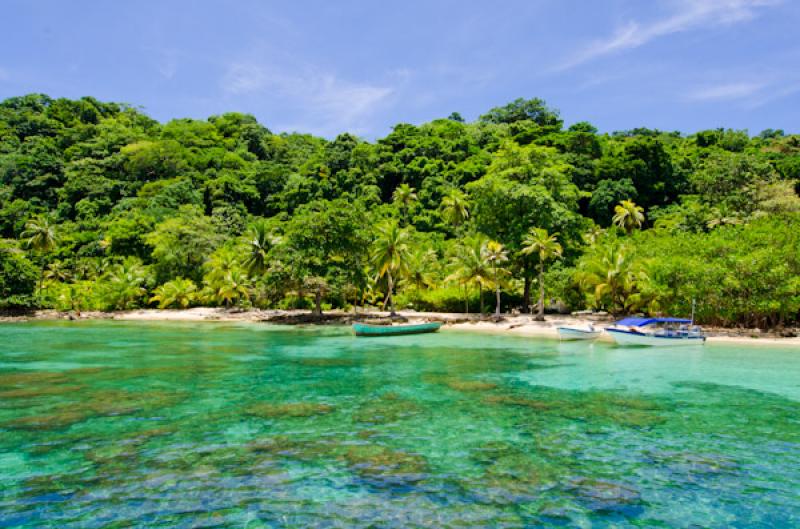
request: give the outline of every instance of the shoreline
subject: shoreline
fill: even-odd
[[[326,311],[320,320],[306,310],[267,310],[255,309],[245,310],[203,307],[186,309],[142,309],[112,312],[85,312],[78,315],[50,310],[37,311],[28,315],[0,317],[0,322],[51,321],[65,320],[78,321],[102,320],[160,322],[172,321],[185,322],[242,322],[282,324],[348,324],[353,321],[374,318],[388,318],[388,312],[347,312],[339,310]],[[535,321],[528,315],[506,315],[499,322],[492,321],[491,317],[481,317],[475,314],[403,311],[397,311],[400,316],[410,322],[433,321],[443,322],[446,330],[481,332],[526,337],[558,339],[557,326],[584,326],[592,322],[599,327],[609,326],[613,320],[595,315],[580,316],[570,315],[547,315],[545,322]],[[800,337],[782,337],[775,334],[754,329],[737,329],[707,328],[708,343],[737,343],[800,346]]]

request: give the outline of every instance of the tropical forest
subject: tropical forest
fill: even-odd
[[[755,134],[745,130],[660,131],[647,128],[601,133],[589,122],[564,123],[558,111],[539,98],[520,98],[468,122],[457,113],[419,125],[399,122],[387,136],[370,141],[344,131],[332,139],[301,133],[275,133],[248,114],[234,113],[159,123],[137,107],[85,97],[74,101],[33,93],[0,102],[0,309],[10,313],[45,308],[74,312],[203,306],[323,311],[362,308],[495,314],[595,310],[613,314],[688,315],[694,306],[696,321],[712,325],[773,328],[798,324],[800,314],[800,136],[769,129]]]

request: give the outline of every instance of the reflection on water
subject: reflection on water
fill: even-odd
[[[280,328],[256,325],[93,323],[14,324],[0,327],[0,466],[0,527],[790,527],[800,525],[800,354],[778,348],[713,347],[650,351],[456,333],[377,339],[354,339],[346,329]]]

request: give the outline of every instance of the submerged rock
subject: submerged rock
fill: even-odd
[[[65,428],[85,420],[90,416],[84,411],[80,410],[76,410],[66,407],[52,413],[22,417],[4,422],[0,424],[3,428],[23,430],[55,430]]]
[[[554,408],[553,403],[545,400],[533,399],[511,395],[489,395],[484,400],[485,403],[495,405],[502,405],[522,407],[540,411],[545,411]]]
[[[652,462],[664,465],[670,469],[673,473],[685,475],[690,478],[734,473],[739,469],[739,465],[734,461],[724,456],[712,454],[701,454],[686,452],[653,451],[646,454],[648,459]]]
[[[420,455],[391,449],[378,445],[354,445],[345,451],[342,458],[350,469],[371,484],[381,486],[409,484],[420,481],[426,477],[428,470],[427,460]]]
[[[322,403],[304,402],[289,402],[285,403],[261,403],[253,405],[247,408],[246,413],[264,418],[291,417],[308,417],[316,415],[323,415],[333,412],[335,408],[330,405]]]
[[[643,510],[644,503],[639,492],[630,486],[619,483],[597,479],[587,478],[579,478],[572,481],[567,488],[583,506],[595,512],[600,512],[604,513],[613,512],[626,515],[635,515]]]
[[[420,408],[415,402],[402,398],[398,394],[389,392],[382,395],[376,400],[365,403],[356,410],[353,415],[353,421],[368,424],[385,424],[390,423],[416,415],[420,412]]]
[[[63,373],[57,372],[32,371],[30,372],[12,372],[0,373],[0,387],[29,386],[39,384],[53,384],[67,382],[68,378]]]
[[[83,389],[84,386],[72,385],[54,385],[52,386],[20,388],[0,391],[0,399],[31,399],[41,397],[51,396],[75,393]],[[17,402],[15,405],[19,405]]]
[[[304,358],[297,360],[297,363],[304,366],[315,367],[329,367],[333,368],[338,367],[353,367],[358,365],[358,362],[352,359],[340,358]]]
[[[576,420],[591,424],[601,424],[611,422],[625,427],[648,428],[664,423],[666,419],[659,412],[663,411],[663,407],[654,401],[635,396],[625,396],[611,393],[595,392],[579,392],[560,390],[549,388],[536,388],[534,396],[510,394],[495,394],[486,396],[484,400],[485,404],[526,408],[548,415],[560,417],[571,420]]]
[[[37,430],[50,430],[61,429],[93,418],[129,415],[142,412],[160,411],[179,402],[185,398],[183,394],[171,392],[155,391],[134,392],[114,390],[101,390],[79,394],[83,399],[77,402],[61,403],[52,407],[45,413],[17,418],[2,423],[3,427],[14,429]]]
[[[451,379],[446,381],[446,385],[452,389],[463,392],[478,392],[491,390],[497,388],[497,384],[478,380]]]
[[[336,442],[328,442],[317,439],[313,440],[298,439],[282,435],[278,436],[261,438],[249,443],[246,447],[249,452],[259,455],[260,457],[292,459],[302,461],[311,461],[320,459],[333,460],[345,449]]]

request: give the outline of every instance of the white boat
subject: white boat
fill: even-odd
[[[626,318],[615,323],[613,327],[605,329],[618,345],[635,346],[676,346],[703,345],[706,340],[706,336],[698,326],[694,326],[692,320],[677,318]]]
[[[566,326],[562,327],[557,327],[557,330],[560,340],[593,340],[599,337],[602,333],[602,329],[597,329],[592,325],[585,327],[570,327]]]

